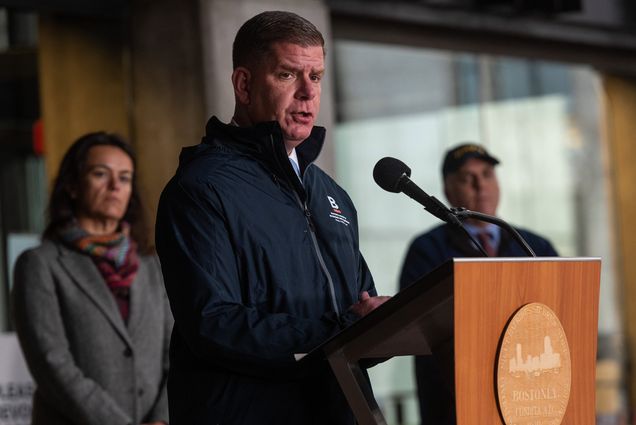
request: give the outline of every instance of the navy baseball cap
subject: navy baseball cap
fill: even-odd
[[[444,178],[449,174],[456,171],[469,159],[474,158],[479,159],[494,165],[501,163],[497,158],[489,154],[487,150],[483,146],[472,143],[465,143],[457,146],[449,150],[445,155],[442,167],[442,174]]]

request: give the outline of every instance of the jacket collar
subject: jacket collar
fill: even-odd
[[[287,155],[280,126],[276,121],[263,122],[251,127],[239,127],[222,123],[217,117],[213,116],[209,120],[206,126],[206,135],[203,142],[210,144],[218,144],[218,142],[230,141],[234,148],[243,152],[254,156],[269,163],[273,160],[278,161],[284,158],[287,162]],[[315,161],[321,151],[325,139],[326,131],[324,127],[314,126],[309,137],[296,147],[301,173],[310,164]]]

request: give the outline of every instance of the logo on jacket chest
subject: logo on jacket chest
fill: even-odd
[[[331,218],[337,222],[348,226],[350,223],[347,218],[347,217],[343,215],[341,210],[335,199],[330,196],[326,196],[331,206],[331,210],[329,216]]]

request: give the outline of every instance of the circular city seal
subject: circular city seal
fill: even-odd
[[[497,376],[498,401],[501,414],[506,425],[557,425],[561,423],[567,407],[571,389],[571,364],[569,347],[564,330],[556,314],[546,305],[539,303],[531,303],[522,307],[514,314],[505,330],[498,355]]]

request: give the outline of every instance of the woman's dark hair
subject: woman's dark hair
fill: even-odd
[[[118,135],[104,132],[95,132],[84,135],[74,142],[64,156],[54,183],[48,207],[48,224],[43,234],[43,238],[58,239],[57,233],[60,228],[66,225],[74,219],[77,207],[76,202],[71,195],[72,191],[81,181],[89,151],[93,146],[114,146],[125,152],[130,158],[133,164],[132,190],[128,206],[123,219],[131,225],[131,238],[137,242],[139,252],[146,253],[152,250],[149,243],[145,218],[137,185],[136,170],[136,156],[130,145]]]

